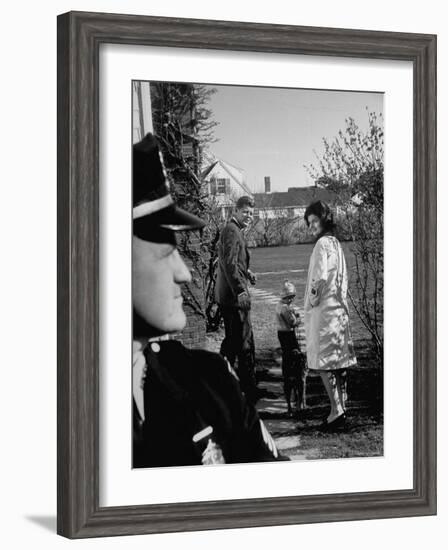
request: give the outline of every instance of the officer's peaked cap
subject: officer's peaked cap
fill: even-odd
[[[176,206],[169,190],[166,174],[162,158],[156,138],[149,132],[141,141],[133,145],[133,232],[142,239],[150,241],[153,234],[155,239],[158,229],[176,231],[197,229],[202,228],[205,224],[201,219]]]

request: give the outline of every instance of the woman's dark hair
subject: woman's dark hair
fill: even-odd
[[[320,219],[323,230],[323,234],[334,233],[336,226],[333,218],[333,214],[329,206],[324,201],[318,200],[311,203],[307,208],[304,215],[304,219],[309,227],[309,216],[314,215]]]

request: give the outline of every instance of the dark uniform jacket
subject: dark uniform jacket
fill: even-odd
[[[271,437],[259,418],[255,409],[248,405],[240,390],[236,376],[226,361],[220,355],[202,350],[189,350],[176,340],[148,344],[143,352],[146,358],[146,374],[143,385],[144,401],[144,422],[140,417],[134,401],[134,434],[133,467],[176,466],[202,464],[205,443],[193,441],[193,436],[205,428],[213,427],[212,439],[219,447],[226,463],[235,463],[282,460]]]
[[[238,306],[237,295],[245,291],[248,292],[248,273],[250,258],[249,251],[241,227],[233,217],[232,219],[224,228],[221,234],[218,247],[218,263],[217,276],[215,288],[215,296],[217,303],[223,306]]]

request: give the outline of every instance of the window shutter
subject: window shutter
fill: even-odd
[[[225,192],[227,196],[230,196],[231,192],[230,179],[226,179],[225,182]]]
[[[216,179],[212,179],[210,182],[210,191],[211,195],[216,195],[217,191]]]

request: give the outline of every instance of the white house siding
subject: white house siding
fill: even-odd
[[[207,191],[210,195],[215,196],[218,205],[224,207],[233,206],[236,200],[240,197],[246,195],[253,196],[245,184],[245,176],[243,171],[219,159],[215,159],[213,163],[214,165],[207,174],[205,180],[207,187]]]
[[[288,218],[299,218],[303,217],[305,211],[305,207],[285,206],[286,207],[263,208],[255,208],[255,217],[259,217],[261,219]]]
[[[150,82],[146,82],[134,81],[132,84],[132,120],[133,124],[132,128],[133,132],[133,144],[139,141],[149,132],[153,132],[152,114],[151,105]]]

